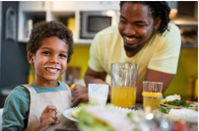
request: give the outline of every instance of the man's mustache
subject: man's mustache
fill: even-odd
[[[130,38],[140,38],[138,36],[134,35],[130,35],[130,36],[124,33],[122,33],[122,35]]]

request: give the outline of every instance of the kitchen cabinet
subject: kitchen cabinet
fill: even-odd
[[[51,4],[51,10],[56,11],[65,11],[70,10],[68,11],[73,10],[79,10],[83,11],[88,10],[94,11],[105,10],[119,10],[119,1],[51,1],[50,6]]]
[[[21,42],[27,42],[29,36],[28,36],[30,32],[29,32],[32,28],[33,24],[34,24],[39,21],[46,20],[46,13],[49,6],[46,1],[20,1],[19,4],[19,13],[18,32],[18,41]],[[32,20],[32,22],[28,24],[28,20]]]
[[[22,1],[24,2],[20,3],[19,8],[21,11],[39,11],[46,10],[48,5],[46,2],[47,1]]]
[[[85,45],[89,45],[92,41],[92,39],[81,39],[79,33],[80,35],[80,12],[83,11],[101,11],[112,10],[119,11],[119,1],[20,1],[19,4],[19,22],[18,28],[19,26],[18,35],[18,41],[21,42],[26,43],[28,40],[28,35],[30,32],[30,28],[32,28],[35,23],[44,20],[49,21],[53,20],[56,21],[60,21],[67,26],[68,26],[68,21],[70,18],[74,19],[70,22],[74,22],[72,25],[76,26],[71,28],[75,29],[71,31],[73,31],[74,40],[75,44]],[[28,21],[31,20],[32,22]],[[29,25],[32,24],[31,26]]]

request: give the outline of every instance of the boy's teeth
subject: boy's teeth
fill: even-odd
[[[47,70],[52,71],[57,71],[57,69],[47,68]]]

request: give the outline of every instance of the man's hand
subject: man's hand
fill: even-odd
[[[84,86],[80,85],[75,85],[75,87],[71,90],[73,98],[73,103],[76,107],[79,103],[84,102],[86,102],[84,103],[88,102],[88,88]]]
[[[50,124],[55,124],[59,123],[60,120],[56,117],[56,115],[58,112],[58,111],[55,106],[49,105],[44,109],[44,111],[42,113],[40,118],[41,128],[43,128],[49,125]]]

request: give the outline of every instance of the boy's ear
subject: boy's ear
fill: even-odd
[[[30,64],[34,64],[34,54],[29,51],[27,55],[28,60]]]
[[[155,22],[154,27],[154,29],[158,29],[161,23],[162,19],[161,20],[160,16],[156,18],[154,24]]]

